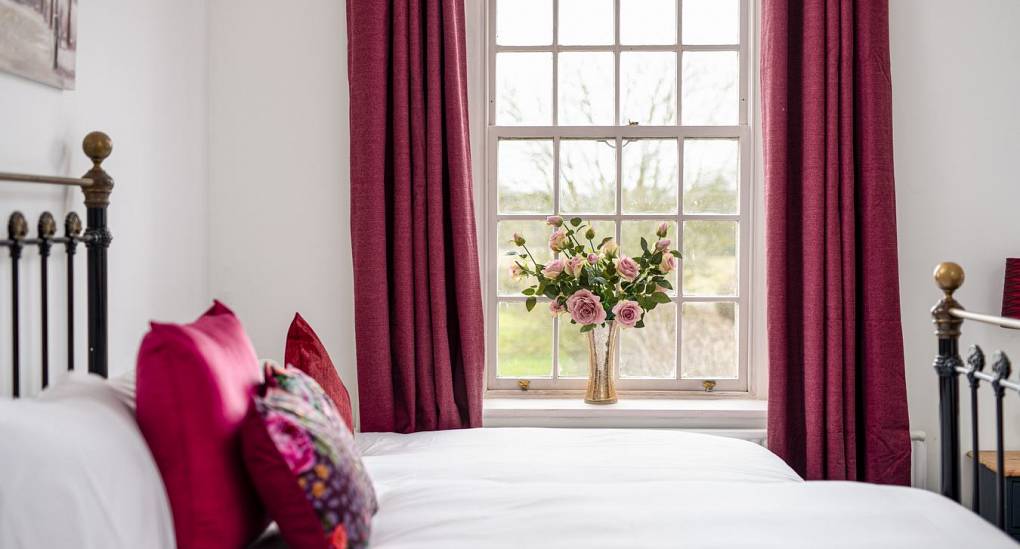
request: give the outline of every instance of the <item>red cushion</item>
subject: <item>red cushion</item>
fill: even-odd
[[[353,414],[349,392],[338,375],[336,369],[320,339],[300,314],[296,313],[287,335],[284,364],[294,366],[314,379],[323,389],[333,402],[350,430],[354,430]]]
[[[184,325],[153,323],[141,346],[137,367],[137,420],[161,473],[173,514],[177,545],[180,549],[242,547],[256,539],[269,520],[245,471],[240,446],[240,428],[251,406],[251,396],[262,380],[254,350],[239,321],[227,307],[216,301],[213,307],[193,323]]]

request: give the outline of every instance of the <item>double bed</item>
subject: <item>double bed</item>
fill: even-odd
[[[951,296],[962,281],[962,270],[955,279],[951,271],[938,281],[947,294],[934,312],[939,342],[937,370],[941,386],[943,495],[915,489],[848,482],[806,482],[766,448],[746,441],[674,430],[513,428],[489,428],[409,434],[361,433],[355,439],[380,504],[372,523],[372,548],[540,547],[841,548],[1009,548],[1017,545],[1000,530],[959,504],[958,376],[966,374],[991,384],[1000,403],[1003,389],[1020,389],[1004,372],[982,373],[976,362],[966,369],[958,355],[959,324],[966,315]],[[74,320],[73,248],[77,242],[87,247],[89,376],[75,375],[33,400],[0,402],[0,547],[173,547],[173,524],[159,474],[134,420],[131,380],[107,380],[107,319],[106,254],[111,241],[105,218],[113,181],[100,165],[113,148],[105,134],[89,134],[85,148],[95,167],[81,180],[0,174],[1,179],[80,186],[85,190],[88,226],[83,234],[70,220],[64,238],[40,222],[38,238],[29,237],[24,217],[0,244],[13,251],[62,243],[68,250],[68,322]],[[15,344],[11,375],[16,398],[21,366]],[[281,545],[272,529],[255,544],[265,548]],[[18,342],[19,310],[16,300],[12,309],[13,341]],[[44,346],[49,331],[44,315],[42,325]],[[49,365],[44,359],[42,381],[45,386]],[[68,353],[68,369],[74,370],[73,352]],[[17,276],[12,280],[15,299],[19,292]],[[999,441],[1003,430],[1000,420],[996,425]]]

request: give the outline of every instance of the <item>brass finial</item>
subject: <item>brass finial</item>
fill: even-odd
[[[965,274],[963,269],[959,264],[952,262],[943,262],[936,267],[933,274],[936,284],[946,295],[951,297],[955,291],[961,287],[965,279]]]
[[[83,141],[83,150],[88,157],[92,160],[95,166],[99,166],[112,152],[113,146],[111,138],[106,134],[100,131],[93,131],[86,135]]]
[[[56,224],[54,218],[50,212],[43,212],[40,217],[37,226],[39,236],[46,239],[53,238],[56,232]]]

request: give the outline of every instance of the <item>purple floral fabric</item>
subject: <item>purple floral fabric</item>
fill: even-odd
[[[378,508],[374,489],[361,461],[351,432],[330,399],[313,379],[296,368],[267,363],[265,393],[255,398],[256,409],[262,418],[270,438],[290,469],[319,518],[325,534],[335,548],[358,548],[367,546],[372,517]]]

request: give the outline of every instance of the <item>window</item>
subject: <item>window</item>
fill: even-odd
[[[708,379],[721,391],[747,391],[748,302],[751,133],[748,124],[748,0],[488,0],[486,167],[486,237],[489,389],[517,389],[519,379],[529,379],[531,389],[583,389],[587,372],[586,337],[572,324],[552,318],[541,305],[528,313],[521,285],[510,278],[509,240],[514,231],[526,236],[538,261],[549,260],[547,215],[590,218],[601,236],[615,236],[625,254],[638,256],[640,237],[654,235],[654,227],[667,220],[671,238],[684,255],[681,269],[674,274],[672,302],[650,312],[643,328],[622,331],[618,387],[622,390],[703,390]]]

